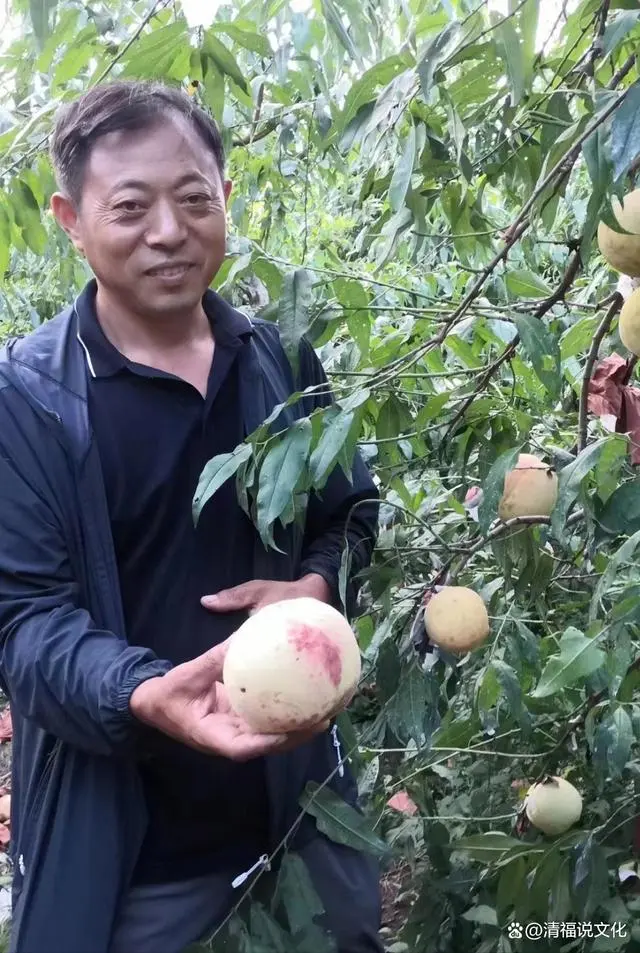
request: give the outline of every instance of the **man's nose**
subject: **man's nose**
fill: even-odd
[[[147,234],[147,242],[151,245],[175,246],[181,244],[186,236],[186,224],[177,206],[169,200],[160,200],[153,207]]]

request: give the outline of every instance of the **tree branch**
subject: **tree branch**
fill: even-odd
[[[146,26],[161,8],[167,7],[172,0],[155,0],[150,10],[140,23],[138,27],[132,36],[98,77],[91,85],[97,85],[101,82],[110,74],[114,67],[136,41]],[[38,153],[48,141],[52,131],[49,131],[30,149],[0,173],[0,181],[21,165],[25,161]]]
[[[595,76],[595,65],[598,58],[602,55],[603,43],[602,43],[610,6],[610,0],[603,0],[602,4],[598,13],[597,26],[596,31],[589,55],[589,60],[585,70],[590,77]]]
[[[480,292],[489,276],[527,229],[530,223],[528,216],[540,196],[551,183],[555,181],[555,189],[559,188],[564,178],[568,175],[579,156],[581,146],[591,134],[605,122],[626,98],[629,92],[630,87],[621,92],[613,102],[589,123],[572,146],[566,151],[536,188],[506,232],[508,236],[505,245],[485,268],[441,332],[416,348],[411,352],[389,363],[380,379],[370,383],[381,384],[394,377],[397,370],[410,367],[433,348],[442,345],[451,327],[461,319]],[[635,54],[628,59],[608,85],[608,89],[625,76],[635,62]]]
[[[443,444],[448,440],[460,419],[464,416],[471,405],[500,367],[513,356],[520,340],[519,335],[516,335],[510,344],[504,349],[502,353],[486,370],[476,385],[473,391],[454,415],[443,438]],[[541,303],[533,314],[539,320],[557,303],[562,299],[574,281],[580,266],[580,256],[579,251],[575,251],[570,260],[562,280],[554,292]]]
[[[584,372],[580,399],[578,433],[578,444],[577,449],[579,454],[586,446],[587,441],[588,407],[589,387],[593,368],[598,356],[599,347],[610,327],[612,320],[622,304],[622,298],[620,294],[616,294],[614,299],[599,325],[596,331],[588,354]]]

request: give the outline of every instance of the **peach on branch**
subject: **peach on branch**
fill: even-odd
[[[472,589],[461,586],[445,586],[430,598],[425,608],[424,620],[425,630],[431,642],[453,653],[462,653],[470,651],[483,644],[489,635],[490,627],[486,606],[481,596]]]
[[[582,796],[572,784],[562,777],[552,776],[531,786],[527,794],[525,804],[525,812],[531,824],[539,830],[549,835],[556,835],[564,833],[578,821],[582,812]]]
[[[622,204],[616,196],[612,197],[612,207],[616,219],[620,226],[625,229],[627,233],[618,233],[601,220],[597,233],[598,245],[602,255],[611,267],[621,273],[633,277],[640,277],[640,189],[636,189],[623,196]]]
[[[528,516],[549,516],[556,504],[558,492],[558,479],[554,469],[532,454],[524,453],[519,455],[515,468],[506,474],[503,493],[498,506],[498,516],[505,521],[515,517]]]

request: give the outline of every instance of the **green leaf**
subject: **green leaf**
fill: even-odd
[[[550,287],[541,279],[531,271],[524,269],[517,269],[507,272],[505,278],[505,284],[509,293],[519,298],[541,298],[548,297],[551,293]]]
[[[520,33],[522,37],[522,55],[525,86],[529,86],[532,78],[536,48],[536,41],[540,8],[540,0],[527,0],[520,12]]]
[[[260,468],[258,493],[257,498],[257,523],[258,529],[264,539],[268,529],[284,512],[293,496],[305,467],[312,437],[312,426],[309,418],[303,418],[290,427],[283,438],[276,443],[268,452]]]
[[[381,407],[376,425],[376,435],[377,439],[387,439],[397,437],[404,432],[407,428],[411,426],[411,416],[406,405],[395,396],[391,394]]]
[[[564,922],[568,919],[571,912],[570,867],[569,859],[565,857],[551,886],[549,908],[549,917],[551,922]]]
[[[294,940],[296,953],[339,953],[335,938],[317,924],[313,923],[308,925],[301,931],[295,935]],[[259,951],[252,951],[252,953],[259,953]]]
[[[405,70],[410,63],[406,55],[395,55],[384,59],[370,68],[358,79],[354,82],[347,94],[339,123],[340,130],[344,130],[362,107],[368,103],[375,101],[377,88],[381,85],[385,86],[397,75]]]
[[[628,10],[624,11],[618,11],[616,17],[607,24],[602,40],[602,56],[605,57],[611,54],[622,41],[627,37],[628,33],[637,26],[640,13],[635,10]]]
[[[41,51],[50,32],[51,15],[57,9],[57,0],[29,0],[29,12],[34,32],[38,43],[38,47]]]
[[[302,268],[285,274],[283,292],[279,301],[278,322],[282,343],[286,354],[294,369],[298,367],[300,341],[309,329],[310,323],[309,307],[311,303],[312,293],[312,279],[310,273]]]
[[[195,526],[198,520],[204,506],[211,497],[228,479],[234,475],[241,465],[251,457],[253,451],[249,444],[243,443],[238,446],[231,452],[216,455],[206,464],[200,476],[193,501],[192,510]]]
[[[625,708],[618,706],[614,711],[607,714],[600,723],[596,731],[593,749],[594,756],[604,769],[605,774],[609,774],[614,778],[621,777],[630,756],[634,738],[632,722]]]
[[[462,918],[471,922],[494,926],[498,925],[497,917],[495,909],[485,904],[474,906],[462,913]]]
[[[637,80],[629,89],[627,96],[614,113],[611,122],[611,154],[615,179],[620,180],[640,154],[640,80]]]
[[[396,165],[389,188],[389,202],[393,211],[398,212],[403,206],[410,184],[415,159],[416,141],[416,133],[415,126],[411,124],[400,159]]]
[[[321,6],[324,17],[345,50],[354,60],[358,59],[357,52],[351,39],[342,21],[339,10],[333,0],[321,0]]]
[[[346,614],[348,601],[347,598],[347,592],[351,571],[351,565],[352,555],[349,546],[343,546],[338,581],[339,595],[343,609]]]
[[[225,81],[223,73],[219,70],[215,62],[211,59],[204,59],[204,94],[203,99],[211,111],[215,120],[220,124],[222,124],[225,99]],[[218,281],[223,276],[219,273],[216,280],[216,286],[219,286]]]
[[[498,832],[489,832],[482,834],[472,835],[453,842],[451,846],[456,850],[466,851],[472,859],[483,863],[490,864],[500,860],[510,851],[514,849],[522,849],[522,843],[517,839]]]
[[[425,725],[426,699],[426,686],[425,677],[418,665],[413,665],[404,674],[401,679],[398,688],[388,709],[389,720],[399,736],[403,740],[413,739],[418,747],[422,746],[426,740]]]
[[[188,46],[188,35],[183,21],[177,21],[164,26],[155,28],[139,37],[121,61],[124,67],[121,75],[128,77],[133,76],[143,78],[166,77],[176,59]]]
[[[522,707],[522,689],[516,673],[512,667],[503,661],[495,658],[490,664],[490,668],[494,671],[502,691],[508,702],[510,711],[512,715],[517,716]]]
[[[376,687],[381,703],[386,703],[398,690],[402,668],[397,646],[393,639],[386,639],[380,647],[376,664]]]
[[[524,348],[532,363],[536,374],[554,400],[559,397],[561,388],[561,357],[558,343],[542,320],[527,314],[520,314],[513,317]]]
[[[324,914],[324,906],[314,886],[307,866],[303,858],[300,854],[288,850],[283,857],[279,872],[274,901],[274,907],[281,902],[285,908],[291,933],[295,934],[309,926],[313,921],[314,917]]]
[[[211,30],[207,30],[204,36],[202,47],[202,52],[213,61],[220,72],[229,76],[245,93],[250,92],[244,76],[238,65],[237,61],[231,52]]]
[[[517,105],[522,97],[524,90],[524,74],[525,70],[520,40],[511,20],[504,19],[495,26],[494,33],[498,53],[505,64],[507,74],[513,95],[512,104]]]
[[[208,27],[208,32],[213,33],[221,33],[227,35],[240,46],[268,60],[273,56],[273,52],[266,36],[264,36],[250,28],[250,24],[242,27],[234,23],[228,23],[223,21],[219,21]]]
[[[616,489],[609,498],[606,504],[598,516],[598,523],[605,532],[617,535],[622,534],[626,535],[636,533],[640,528],[640,478],[623,484]]]
[[[450,392],[444,392],[432,396],[428,398],[425,404],[419,412],[415,419],[415,428],[418,432],[423,428],[425,424],[437,417],[451,398]]]
[[[481,531],[486,534],[492,522],[496,518],[499,502],[504,491],[504,483],[507,472],[514,468],[522,447],[517,447],[509,450],[498,457],[491,467],[482,487],[483,491],[483,498],[478,511],[479,523]]]
[[[252,950],[258,950],[262,953],[296,953],[292,938],[286,932],[269,913],[262,904],[254,901],[250,907],[250,930],[252,942]]]
[[[599,607],[603,597],[616,578],[620,566],[629,561],[640,543],[640,531],[637,531],[621,545],[609,562],[605,571],[600,578],[594,591],[590,606],[589,615],[589,621],[594,620],[598,616]]]
[[[310,457],[310,468],[313,484],[316,489],[323,488],[335,465],[349,434],[355,415],[354,411],[337,410],[332,408],[333,414],[329,416],[330,411],[325,414],[325,426],[321,436]]]
[[[388,845],[374,833],[367,818],[332,791],[313,782],[308,782],[299,804],[308,813],[316,818],[318,829],[328,837],[336,842],[383,858],[388,852]]]
[[[501,921],[505,919],[510,909],[516,904],[519,893],[525,884],[526,864],[524,857],[520,856],[502,868],[496,894],[496,905],[498,916]]]
[[[609,867],[607,855],[601,845],[596,840],[592,831],[581,844],[575,845],[576,859],[574,869],[572,914],[582,920],[587,921],[591,919],[591,915],[601,902],[609,898],[608,871]]]
[[[560,653],[549,658],[537,686],[532,693],[533,697],[540,698],[551,696],[585,678],[601,666],[605,660],[605,653],[590,639],[574,627],[567,627],[559,642]]]
[[[356,280],[344,278],[337,278],[332,283],[337,299],[345,310],[347,328],[359,347],[361,360],[366,361],[368,357],[371,331],[371,316],[368,307],[370,303],[370,298],[362,283]]]
[[[434,77],[437,69],[446,59],[452,55],[456,48],[462,31],[460,23],[454,20],[447,24],[436,36],[426,43],[420,52],[418,63],[418,71],[422,92],[425,102],[428,102],[433,84]]]
[[[593,340],[593,336],[598,324],[597,316],[589,316],[579,320],[568,329],[562,336],[560,340],[560,349],[562,361],[566,361],[568,358],[573,357],[587,350]]]
[[[597,464],[605,446],[610,438],[605,437],[587,447],[578,455],[574,461],[558,472],[558,498],[552,516],[552,528],[554,533],[558,538],[562,537],[565,522],[570,508],[577,498],[583,480],[593,469]]]
[[[0,199],[0,282],[4,282],[5,273],[9,263],[11,243],[10,236],[11,233],[9,216]]]

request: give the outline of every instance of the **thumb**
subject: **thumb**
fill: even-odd
[[[215,612],[227,612],[252,607],[257,601],[259,593],[255,581],[249,582],[221,591],[216,594],[206,595],[201,598],[201,603],[203,607]]]

